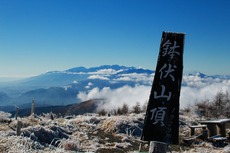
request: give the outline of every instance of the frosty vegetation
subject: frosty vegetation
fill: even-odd
[[[206,99],[199,101],[195,103],[196,108],[195,110],[197,114],[201,117],[210,118],[230,118],[230,95],[228,91],[222,92],[224,91],[219,91],[214,97],[213,99]],[[192,106],[189,106],[183,110],[188,111],[192,110],[189,108]]]
[[[149,148],[148,143],[140,140],[142,130],[144,122],[144,117],[147,105],[141,105],[138,101],[134,106],[130,107],[125,103],[121,106],[115,109],[99,109],[98,107],[97,113],[78,115],[59,116],[51,112],[46,114],[39,115],[33,115],[26,117],[18,117],[17,120],[10,113],[0,112],[0,152],[35,153],[41,153],[45,152],[49,153],[76,152],[88,152],[105,153],[112,152],[116,153],[147,152]],[[183,142],[184,138],[189,137],[190,133],[190,125],[198,124],[199,119],[218,118],[225,118],[229,117],[229,113],[230,97],[228,92],[219,91],[216,95],[214,99],[207,99],[196,102],[196,104],[180,110],[180,145],[169,145],[169,151],[174,153],[181,152],[187,153],[194,152],[219,153],[217,152],[229,153],[230,148],[229,144],[223,148],[215,147],[211,144],[207,142],[197,143],[187,147]]]

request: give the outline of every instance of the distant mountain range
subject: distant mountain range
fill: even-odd
[[[125,85],[131,86],[135,86],[137,84],[150,85],[154,71],[142,68],[128,67],[116,65],[103,65],[103,66],[88,68],[82,67],[78,67],[70,69],[63,71],[53,71],[42,74],[37,76],[24,79],[18,81],[14,81],[0,84],[0,106],[9,106],[19,106],[24,108],[26,107],[30,107],[33,99],[36,101],[38,106],[57,105],[64,105],[81,102],[77,98],[77,94],[81,91],[88,91],[96,87],[100,89],[104,87],[109,87],[113,89],[121,87]]]
[[[37,106],[50,106],[65,105],[82,102],[76,96],[81,92],[88,92],[95,88],[102,89],[105,87],[109,87],[111,89],[117,89],[121,87],[126,86],[134,87],[138,85],[147,86],[151,87],[154,75],[154,71],[147,69],[114,65],[103,65],[103,66],[87,68],[83,67],[77,67],[63,71],[53,71],[42,74],[37,76],[24,79],[17,81],[12,81],[7,83],[0,83],[0,110],[10,109],[8,108],[14,109],[14,106],[18,106],[22,108],[30,107],[33,99],[35,100]],[[192,86],[197,87],[193,80],[199,80],[204,83],[208,83],[212,81],[229,80],[230,76],[223,76],[219,75],[213,76],[208,76],[202,73],[198,72],[193,72],[195,73],[184,74],[182,84],[184,86]]]

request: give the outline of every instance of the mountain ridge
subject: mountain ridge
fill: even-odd
[[[39,106],[35,108],[36,115],[40,115],[44,113],[48,113],[52,112],[52,113],[64,116],[69,115],[81,115],[87,113],[96,113],[97,109],[97,106],[101,104],[105,103],[103,99],[93,99],[85,101],[84,101],[80,103],[75,103],[66,105],[48,106]],[[31,109],[29,106],[28,108],[20,109],[19,114],[20,117],[22,117],[31,115]],[[9,112],[14,116],[15,115],[15,111],[11,111],[13,112]]]
[[[151,88],[152,83],[155,71],[147,69],[141,68],[129,67],[117,65],[100,65],[102,66],[86,68],[82,66],[72,68],[62,71],[50,71],[37,76],[32,77],[13,82],[7,86],[0,86],[0,106],[9,106],[7,105],[19,106],[31,103],[32,99],[35,99],[39,105],[49,105],[51,106],[64,104],[65,105],[82,102],[80,98],[79,100],[77,96],[79,93],[84,93],[86,94],[93,90],[97,88],[99,91],[105,88],[112,90],[118,89],[127,86],[134,88],[137,86],[143,86]],[[182,86],[188,86],[190,87],[203,86],[211,81],[219,83],[222,80],[229,80],[230,76],[226,75],[223,76],[221,75],[210,76],[200,72],[191,72],[183,75]]]

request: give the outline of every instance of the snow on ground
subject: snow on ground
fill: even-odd
[[[144,114],[132,114],[120,116],[99,116],[96,114],[89,114],[74,116],[69,116],[65,118],[57,118],[55,115],[53,121],[49,114],[41,116],[19,118],[16,120],[13,118],[9,118],[9,115],[2,118],[0,125],[0,152],[25,153],[42,153],[47,152],[51,153],[76,152],[91,152],[102,153],[115,152],[119,153],[130,152],[138,152],[139,149],[142,152],[148,152],[148,143],[140,140],[141,132],[144,120]],[[230,145],[223,148],[216,148],[209,143],[203,142],[202,143],[188,147],[181,145],[171,145],[169,146],[172,153],[176,153],[180,152],[187,153],[220,153],[230,153]],[[181,120],[187,124],[194,123],[197,118],[193,115],[186,114],[181,116]],[[180,127],[180,137],[183,138],[189,136],[189,130],[188,126],[184,125]],[[22,123],[21,134],[17,137],[16,132],[17,126],[19,121]]]

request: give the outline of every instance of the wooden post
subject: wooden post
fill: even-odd
[[[19,107],[16,107],[15,120],[17,120],[19,109]]]
[[[226,130],[225,123],[219,123],[221,124],[217,124],[219,128],[221,136],[224,137],[226,137]]]
[[[52,112],[51,111],[50,116],[51,120],[54,120],[54,117]]]
[[[23,122],[19,121],[17,123],[17,127],[16,132],[17,136],[20,136],[21,133],[22,123]]]
[[[33,100],[32,103],[31,111],[31,115],[34,116],[35,110],[35,100]]]
[[[214,136],[218,134],[217,132],[217,128],[216,124],[207,124],[207,127],[209,131],[209,135],[210,137]]]
[[[195,128],[190,127],[191,129],[191,135],[189,136],[193,136],[195,133]]]
[[[149,153],[166,153],[167,151],[167,144],[163,142],[154,141],[150,141]]]

